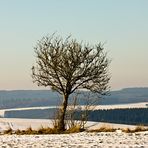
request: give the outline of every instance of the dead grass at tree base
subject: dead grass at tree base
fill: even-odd
[[[28,129],[24,130],[19,130],[19,129],[15,131],[10,128],[9,128],[3,132],[3,134],[7,134],[10,135],[14,134],[21,135],[35,135],[50,134],[63,134],[78,133],[84,131],[84,129],[80,129],[82,128],[75,126],[77,127],[73,127],[64,131],[61,131],[56,128],[48,128],[50,127],[45,128],[41,127],[41,128],[37,130],[33,130],[30,126]]]
[[[4,134],[13,135],[11,134],[24,135],[34,135],[51,134],[66,134],[77,133],[85,131],[90,132],[116,132],[117,130],[121,130],[121,132],[128,133],[134,133],[139,132],[148,131],[148,128],[144,128],[146,127],[139,125],[141,126],[138,126],[134,129],[127,128],[125,129],[119,129],[113,128],[109,126],[103,126],[97,129],[89,130],[82,129],[80,126],[76,125],[77,126],[74,126],[64,131],[61,131],[56,128],[52,128],[46,127],[48,128],[41,127],[40,129],[36,130],[34,130],[30,127],[25,130],[19,130],[19,129],[15,131],[11,128],[10,127],[2,133]]]

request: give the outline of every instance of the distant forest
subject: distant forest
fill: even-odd
[[[88,120],[92,121],[103,122],[109,122],[114,123],[129,124],[140,125],[138,124],[148,125],[148,108],[134,108],[130,109],[118,109],[102,110],[98,110],[90,111],[89,114]]]
[[[123,124],[130,124],[137,125],[141,124],[144,125],[148,125],[148,108],[133,108],[131,109],[115,109],[103,110],[99,110],[89,111],[89,115],[88,120],[90,121],[103,122],[107,122]],[[6,111],[5,113],[5,117],[10,118],[29,118],[52,119],[54,116],[56,112],[56,109],[35,109],[31,110],[27,110],[11,111]],[[76,119],[78,120],[79,114],[81,112],[77,112],[75,118]]]

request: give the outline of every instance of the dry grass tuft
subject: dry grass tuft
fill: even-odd
[[[138,126],[134,129],[131,129],[128,128],[126,129],[121,130],[126,133],[133,133],[137,132],[148,131],[148,128],[143,127],[145,126],[140,125]]]
[[[91,132],[115,132],[117,130],[113,128],[108,126],[103,126],[97,129],[91,130],[88,131]]]
[[[21,135],[33,135],[38,134],[36,135],[43,134],[58,134],[58,131],[56,129],[47,127],[48,128],[45,128],[41,127],[41,128],[37,130],[33,130],[32,128],[29,128],[25,130],[18,130],[14,133],[16,134]]]
[[[10,127],[4,131],[4,134],[12,134],[13,132],[12,128]]]
[[[34,130],[30,127],[25,130],[19,130],[19,129],[15,131],[14,131],[10,128],[4,131],[4,134],[10,134],[25,135],[33,135],[37,134],[35,135],[48,134],[67,134],[80,132],[85,131],[78,126],[74,126],[76,127],[73,127],[67,130],[63,131],[59,131],[58,128],[51,128],[47,127],[45,128],[41,127],[40,129],[36,130]]]
[[[48,128],[50,127],[44,128],[43,127],[41,128],[37,131],[37,134],[60,134],[60,133],[57,128]]]
[[[13,134],[22,135],[33,135],[37,134],[35,135],[48,134],[65,134],[76,133],[81,132],[86,130],[84,129],[82,129],[81,126],[77,125],[74,126],[64,131],[59,131],[58,128],[53,128],[45,127],[47,128],[41,127],[40,129],[36,130],[34,130],[30,127],[25,130],[19,130],[19,129],[15,131],[10,127],[6,130],[5,129],[4,134],[9,134],[9,135]],[[138,126],[134,129],[128,129],[130,128],[122,129],[121,130],[122,132],[129,133],[133,133],[137,132],[148,131],[148,128],[144,128],[146,127],[139,125],[141,126]],[[115,132],[117,129],[107,126],[103,126],[97,129],[89,130],[87,131],[89,132]]]
[[[74,126],[65,131],[65,133],[76,133],[84,131],[86,129],[82,129],[81,126],[77,125],[75,126]]]
[[[140,125],[138,126],[134,129],[127,128],[125,129],[121,129],[122,132],[129,133],[133,133],[137,132],[148,131],[148,128],[143,127],[145,126]],[[98,129],[90,130],[87,132],[115,132],[117,129],[107,126],[103,126]]]

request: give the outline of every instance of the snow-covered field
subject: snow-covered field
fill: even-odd
[[[148,131],[135,133],[124,133],[120,130],[116,130],[116,132],[110,133],[104,133],[100,132],[96,133],[92,133],[86,132],[70,134],[50,135],[5,135],[1,134],[0,136],[0,148],[63,148],[113,148],[111,147],[120,148],[148,148]],[[21,130],[29,128],[27,127],[31,127],[34,129],[38,129],[42,127],[52,127],[52,120],[42,119],[30,119],[0,118],[0,131],[2,134],[2,132],[10,127],[14,130],[20,129]],[[86,125],[86,129],[90,130],[91,129],[96,129],[103,126],[110,127],[110,128],[123,129],[127,128],[134,129],[135,127],[136,126],[128,125],[114,124],[108,123],[88,122]],[[145,103],[126,104],[124,105],[110,105],[112,106],[104,105],[98,106],[94,109],[105,109],[126,108],[146,108],[147,106],[147,102]],[[0,110],[0,115],[4,114],[5,110]],[[32,108],[24,108],[24,110],[27,109],[34,109]],[[22,108],[18,109],[16,110],[22,110]],[[44,109],[44,106],[40,108]],[[45,107],[48,108],[50,107]]]
[[[148,108],[148,102],[143,102],[141,103],[137,103],[125,104],[111,105],[100,105],[96,106],[95,110],[96,109],[113,109],[126,108]]]
[[[129,133],[129,134],[121,132],[121,130],[117,130],[116,132],[110,133],[90,133],[86,132],[70,134],[50,135],[0,135],[0,147],[7,148],[63,148],[101,148],[113,147],[124,148],[128,147],[135,148],[141,148],[143,147],[148,148],[148,131],[144,132],[134,133]],[[6,129],[10,126],[13,130],[20,129],[24,129],[31,126],[33,129],[37,129],[41,127],[42,126],[47,127],[52,125],[52,121],[50,120],[34,119],[14,119],[10,118],[8,119],[4,118],[0,118],[0,130],[1,132]],[[135,126],[125,125],[116,124],[102,123],[92,122],[88,122],[86,126],[87,129],[95,129],[99,127],[104,126],[116,128],[135,128]]]
[[[135,133],[131,134],[114,132],[115,133],[91,133],[83,132],[81,133],[70,134],[52,135],[1,135],[0,138],[0,147],[7,148],[113,148],[111,147],[120,148],[148,148],[148,132]]]
[[[14,130],[20,129],[21,130],[28,129],[26,128],[32,127],[32,129],[38,130],[39,128],[44,127],[52,127],[52,122],[53,122],[52,120],[44,119],[27,119],[11,118],[0,118],[0,132],[2,132],[4,130],[8,129],[10,127]],[[86,125],[85,124],[86,129],[95,129],[99,128],[103,126],[113,128],[117,128],[115,129],[121,128],[123,129],[128,128],[133,129],[137,126],[132,125],[118,124],[98,122],[92,122],[88,121]]]

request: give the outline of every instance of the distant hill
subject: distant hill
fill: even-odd
[[[55,92],[53,92],[49,90],[14,90],[10,91],[0,91],[0,109],[5,108],[12,108],[27,107],[44,106],[49,106],[58,105],[60,101],[60,96]]]
[[[45,106],[54,106],[59,105],[61,101],[60,96],[59,94],[50,90],[21,90],[3,91],[4,90],[0,91],[0,109],[9,108],[17,108],[26,107]],[[100,100],[98,104],[108,105],[111,104],[122,104],[144,102],[148,102],[148,87],[146,88],[127,88],[117,91],[111,91],[109,96],[105,96],[104,98]],[[82,100],[81,99],[80,104],[84,104],[84,101]]]
[[[144,102],[148,102],[148,87],[145,87],[141,88],[125,88],[121,90],[116,91],[112,91],[110,96],[105,97],[105,98],[106,99],[102,100],[102,104],[120,104],[133,103]]]

